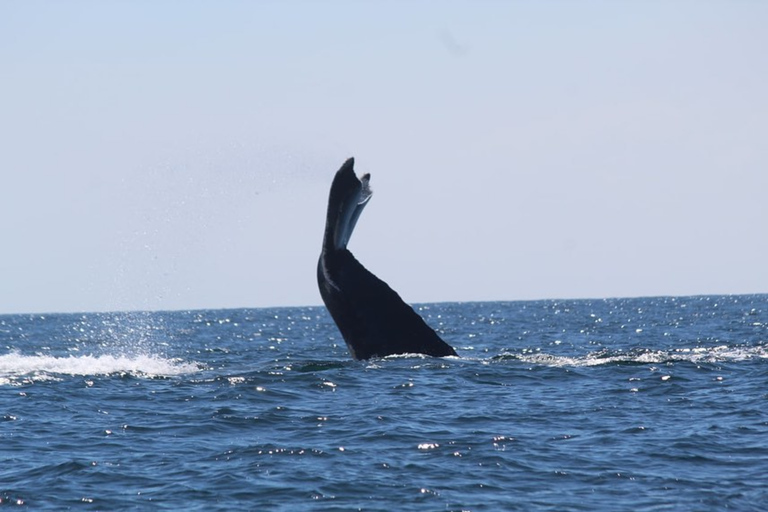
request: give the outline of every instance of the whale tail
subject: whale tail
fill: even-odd
[[[336,250],[346,248],[357,221],[364,208],[372,196],[372,191],[369,186],[370,174],[365,174],[359,180],[354,171],[354,158],[349,158],[337,172],[332,184],[328,207],[326,229],[326,243],[331,243]]]
[[[330,192],[323,246],[317,269],[318,286],[324,302],[341,333],[353,358],[358,359],[408,353],[416,353],[439,357],[457,355],[453,348],[443,341],[431,327],[387,284],[361,265],[346,247],[359,216],[372,195],[369,185],[370,175],[366,174],[358,179],[354,172],[354,159],[350,158],[341,167],[334,178]]]

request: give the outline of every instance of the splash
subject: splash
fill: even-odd
[[[92,376],[127,375],[144,378],[169,377],[193,373],[201,370],[197,364],[150,355],[121,356],[107,355],[94,356],[90,355],[61,357],[46,355],[23,355],[17,352],[0,355],[0,385],[26,384],[39,381],[58,380],[65,376]]]

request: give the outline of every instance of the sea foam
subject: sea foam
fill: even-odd
[[[197,364],[175,359],[170,359],[154,355],[89,355],[58,357],[44,354],[24,355],[18,352],[11,352],[0,356],[0,385],[4,385],[22,382],[25,383],[56,379],[62,376],[94,376],[118,374],[125,374],[141,377],[169,377],[197,372],[200,368]]]

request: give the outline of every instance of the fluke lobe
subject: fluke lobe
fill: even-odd
[[[323,245],[317,268],[318,285],[323,300],[340,331],[354,359],[363,359],[408,353],[416,353],[439,357],[457,355],[453,348],[444,342],[395,291],[360,264],[346,247],[360,214],[371,197],[372,192],[369,186],[370,174],[365,174],[359,180],[354,171],[354,158],[349,158],[336,173],[330,191]]]

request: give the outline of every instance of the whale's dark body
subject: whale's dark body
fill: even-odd
[[[354,359],[363,359],[408,353],[416,353],[439,357],[457,355],[453,348],[444,342],[409,305],[405,303],[395,291],[360,264],[346,247],[355,225],[372,193],[368,185],[369,173],[358,179],[354,171],[354,158],[349,158],[335,175],[330,192],[323,246],[317,269],[318,285],[324,302],[340,331]]]

